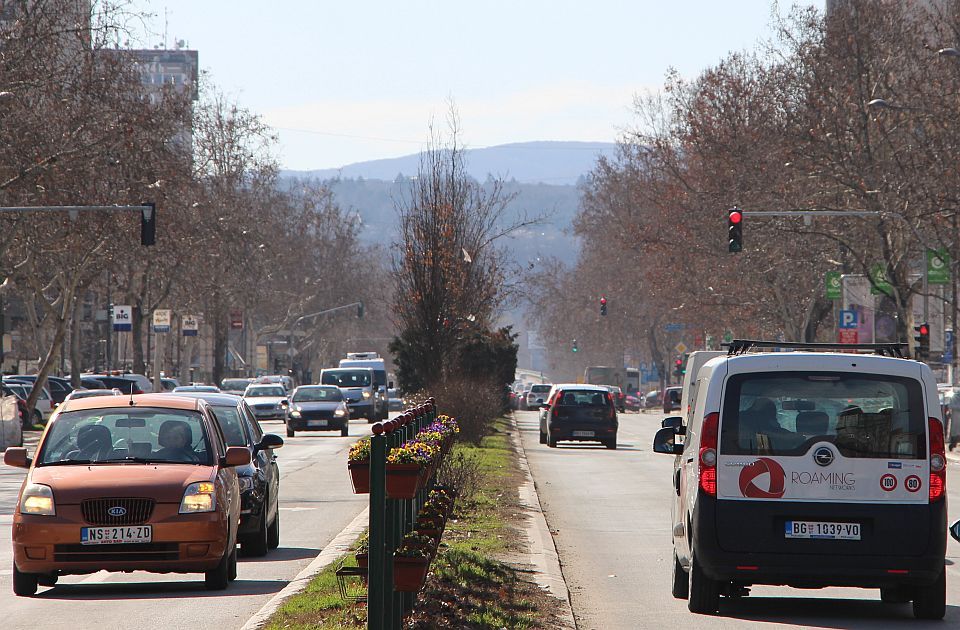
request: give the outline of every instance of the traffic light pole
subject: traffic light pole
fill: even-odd
[[[141,213],[141,244],[145,246],[154,245],[155,240],[157,211],[154,203],[148,202],[141,205],[65,205],[59,206],[55,205],[47,206],[0,206],[0,213],[58,212],[66,211],[72,220],[77,219],[80,212],[129,211]]]

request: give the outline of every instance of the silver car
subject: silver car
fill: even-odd
[[[244,392],[243,397],[254,413],[258,420],[285,420],[287,413],[287,393],[282,384],[250,384]]]

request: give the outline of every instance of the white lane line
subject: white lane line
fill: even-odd
[[[13,520],[13,515],[11,514],[0,514],[0,524],[11,524]]]
[[[319,508],[313,507],[281,507],[278,509],[285,511],[297,512],[317,510]]]

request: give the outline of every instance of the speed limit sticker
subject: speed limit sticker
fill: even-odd
[[[894,475],[890,474],[884,474],[880,479],[880,487],[885,491],[890,492],[896,489],[898,483],[897,479]]]
[[[910,492],[916,492],[920,489],[922,484],[921,480],[918,476],[914,475],[909,475],[904,481],[904,487]]]

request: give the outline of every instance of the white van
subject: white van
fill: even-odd
[[[879,589],[883,602],[912,602],[916,618],[939,619],[945,615],[946,473],[943,426],[935,379],[927,364],[892,356],[807,351],[747,353],[751,347],[799,344],[735,341],[730,354],[708,360],[691,381],[691,408],[686,418],[669,418],[654,439],[655,452],[675,454],[673,525],[673,596],[686,599],[692,612],[713,614],[719,610],[720,596],[742,596],[753,583],[803,587],[850,586]],[[878,345],[878,353],[899,352],[899,345]],[[836,349],[836,344],[805,344],[806,349]]]
[[[352,367],[348,368],[329,368],[321,370],[320,379],[320,385],[334,385],[340,387],[349,409],[351,418],[365,417],[369,423],[376,422],[380,417],[379,408],[376,403],[376,389],[373,369],[368,367]]]
[[[374,413],[376,420],[387,420],[389,413],[389,405],[387,389],[393,387],[393,382],[388,383],[387,378],[385,361],[377,352],[348,352],[346,358],[340,360],[339,367],[343,368],[356,367],[364,367],[373,369],[374,379],[373,400],[375,408]]]

